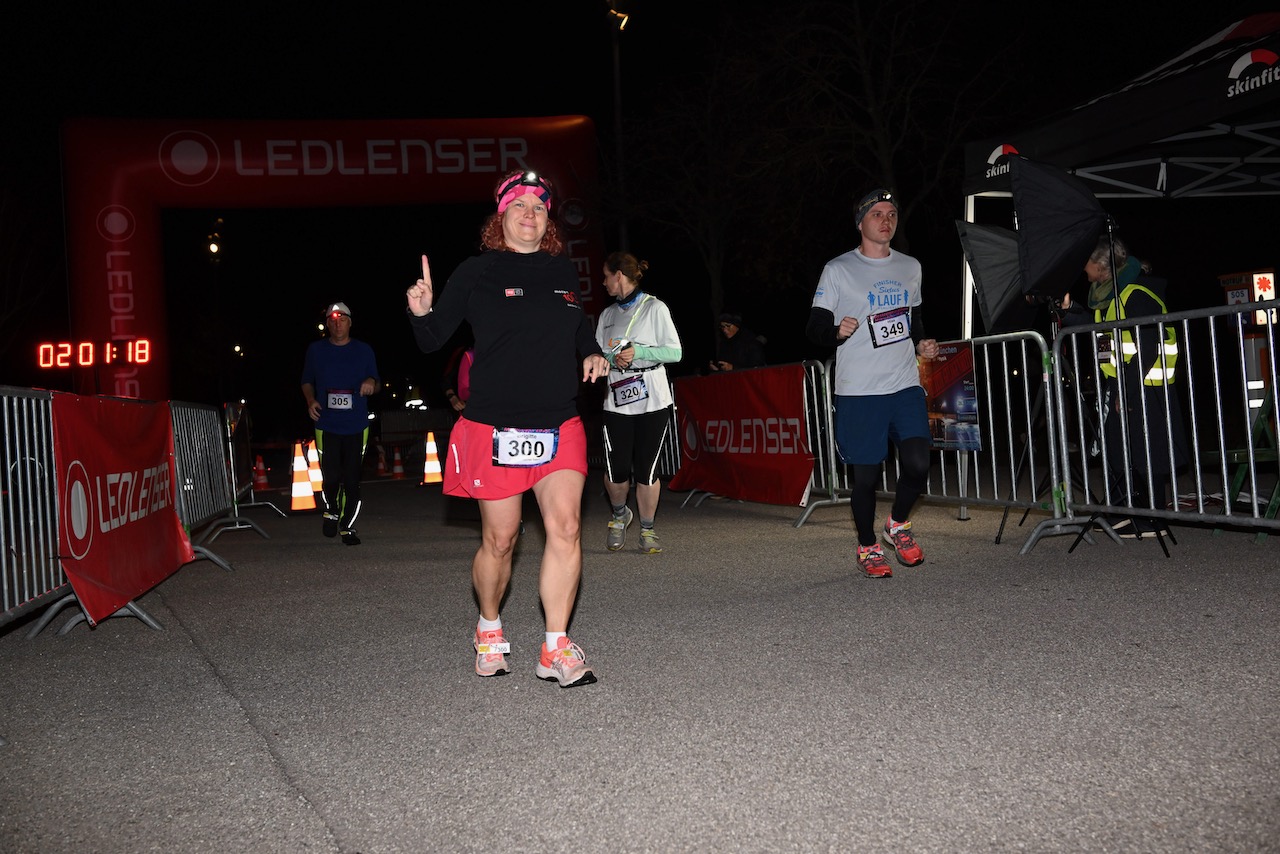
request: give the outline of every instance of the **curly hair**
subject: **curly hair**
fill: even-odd
[[[502,227],[502,221],[503,215],[495,212],[486,221],[481,231],[481,244],[485,249],[501,251],[514,251],[506,243]],[[548,217],[547,227],[539,246],[539,251],[544,251],[551,255],[560,255],[564,248],[563,243],[559,236],[555,221]]]
[[[514,251],[506,243],[502,225],[503,212],[498,211],[491,215],[485,222],[481,230],[480,241],[483,249],[502,251]],[[563,250],[563,243],[559,236],[555,221],[548,215],[547,227],[538,249],[552,255],[559,255]],[[513,178],[524,174],[522,170],[508,172],[495,186],[495,201],[500,202],[498,195],[503,186]],[[549,179],[540,178],[541,183],[549,193],[554,193],[554,187]]]

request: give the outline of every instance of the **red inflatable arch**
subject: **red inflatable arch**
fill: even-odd
[[[73,341],[117,345],[115,356],[90,367],[74,367],[76,392],[153,399],[168,398],[170,381],[161,238],[161,211],[167,208],[362,206],[484,201],[502,173],[536,165],[560,190],[557,215],[568,250],[580,270],[581,299],[594,317],[603,306],[599,284],[602,247],[597,229],[588,226],[586,195],[596,183],[596,139],[592,121],[579,115],[552,118],[333,122],[244,122],[75,120],[64,127],[64,171]],[[148,343],[140,353],[127,345],[140,339]]]

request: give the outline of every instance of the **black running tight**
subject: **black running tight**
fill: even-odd
[[[897,443],[899,473],[891,515],[897,521],[907,521],[913,508],[926,486],[930,463],[930,441],[925,438],[910,438]],[[851,510],[860,545],[869,546],[876,542],[880,530],[876,518],[876,491],[881,482],[882,464],[872,465],[852,465],[848,467],[851,484]]]

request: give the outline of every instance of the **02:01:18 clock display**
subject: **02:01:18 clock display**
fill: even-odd
[[[106,365],[135,364],[147,364],[151,359],[151,343],[149,339],[137,339],[101,342],[72,342],[68,341],[44,342],[37,345],[37,366],[42,369],[52,369]]]

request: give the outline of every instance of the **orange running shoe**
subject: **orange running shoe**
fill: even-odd
[[[585,660],[585,654],[581,648],[566,637],[560,637],[555,651],[549,650],[544,643],[541,648],[540,661],[536,668],[536,674],[540,679],[558,682],[561,688],[575,687],[595,683],[597,679]]]
[[[476,652],[475,670],[478,676],[487,677],[504,675],[509,672],[510,668],[506,660],[506,655],[510,650],[510,644],[504,640],[503,630],[500,628],[496,630],[480,632],[478,628],[473,642]]]
[[[898,561],[904,566],[912,567],[921,564],[924,560],[923,551],[911,535],[911,525],[910,521],[899,524],[894,524],[891,518],[886,520],[882,538],[894,549]]]
[[[892,576],[892,569],[879,543],[866,547],[859,546],[857,552],[857,563],[864,573],[870,578],[883,578]]]

